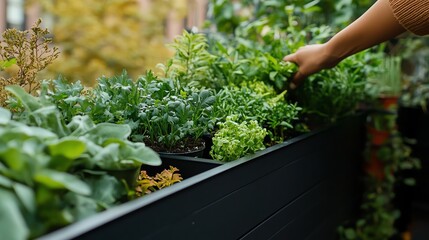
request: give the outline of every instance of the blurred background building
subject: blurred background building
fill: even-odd
[[[0,12],[2,13],[0,19],[0,31],[3,31],[7,28],[16,28],[22,30],[31,26],[38,18],[43,18],[45,27],[52,27],[53,23],[54,22],[50,21],[49,15],[45,14],[37,3],[37,1],[31,1],[36,3],[29,7],[25,0],[0,0]],[[172,40],[176,35],[180,34],[183,29],[194,27],[201,27],[205,20],[206,16],[208,0],[185,0],[186,8],[186,15],[180,20],[175,19],[173,10],[165,20],[165,35],[168,40]],[[157,0],[137,0],[140,6],[142,13],[153,10],[151,8],[152,2]]]
[[[205,22],[208,3],[209,0],[108,0],[104,1],[94,0],[0,0],[0,31],[10,28],[15,28],[21,30],[29,29],[40,18],[42,22],[42,26],[48,29],[52,35],[54,45],[60,48],[60,57],[44,73],[43,78],[54,78],[60,75],[71,81],[80,80],[89,85],[93,84],[98,77],[118,74],[125,70],[133,77],[143,74],[147,70],[155,69],[157,64],[164,63],[172,55],[172,51],[167,46],[176,36],[181,34],[184,29],[201,28]]]

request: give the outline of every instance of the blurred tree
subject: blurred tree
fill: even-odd
[[[60,1],[50,0],[32,0],[29,4],[38,4],[42,7],[42,11],[52,16],[54,20],[53,25],[54,44],[60,48],[61,53],[59,59],[48,68],[49,77],[55,77],[60,74],[70,80],[81,80],[87,85],[92,85],[98,77],[104,75],[108,76],[119,74],[125,69],[133,77],[143,73],[147,69],[151,69],[158,63],[170,57],[172,53],[165,46],[164,32],[165,20],[171,11],[175,11],[177,17],[183,17],[186,9],[186,0],[147,0],[147,9],[142,8],[138,0],[64,0]]]

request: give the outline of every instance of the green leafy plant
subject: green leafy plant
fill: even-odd
[[[1,226],[2,232],[8,233],[8,239],[21,239],[34,238],[54,229],[61,227],[84,218],[127,200],[134,195],[129,193],[136,182],[138,172],[142,164],[155,165],[160,165],[161,161],[158,155],[142,143],[134,143],[127,140],[131,132],[130,126],[107,123],[94,124],[87,116],[75,116],[69,124],[65,124],[61,114],[55,106],[51,103],[32,96],[17,86],[9,86],[5,89],[11,92],[24,107],[24,112],[13,116],[9,110],[0,107],[0,194],[4,200],[0,206],[0,217],[2,222],[7,223]],[[131,181],[112,173],[131,170],[136,173]]]
[[[141,103],[138,105],[139,113],[138,117],[139,123],[138,129],[133,136],[133,140],[139,140],[143,141],[160,152],[173,152],[177,151],[181,152],[192,151],[200,149],[203,143],[201,139],[202,135],[211,131],[214,125],[214,121],[212,115],[213,108],[212,106],[216,98],[212,90],[200,90],[181,85],[179,81],[165,79],[162,81],[141,78],[139,82],[146,91]],[[191,147],[190,150],[185,148]]]
[[[237,122],[238,118],[237,116],[228,116],[225,122],[220,122],[219,125],[220,129],[215,134],[213,138],[213,145],[210,154],[214,159],[227,162],[235,160],[248,154],[256,153],[254,152],[265,149],[264,143],[264,139],[268,132],[263,128],[259,126],[257,121],[251,120],[248,122],[244,121],[240,123]]]
[[[166,66],[161,64],[159,65],[163,70],[166,77],[179,80],[187,85],[212,87],[215,83],[211,82],[214,80],[212,75],[210,66],[216,58],[207,51],[208,46],[206,37],[200,33],[190,33],[183,30],[183,34],[175,38],[173,43],[169,45],[175,50],[175,54],[172,59],[168,62]]]
[[[364,71],[363,62],[356,58],[351,57],[346,59],[335,68],[323,71],[310,77],[298,91],[297,96],[299,105],[303,108],[305,113],[313,116],[312,118],[323,124],[334,122],[340,118],[354,112],[357,108],[357,104],[361,102],[365,96],[365,90],[366,74]]]
[[[65,123],[69,123],[74,116],[81,115],[89,114],[94,108],[87,91],[80,81],[77,81],[73,83],[68,82],[65,78],[60,77],[52,81],[43,81],[41,85],[40,93],[39,97],[47,101],[54,103],[61,113],[64,119]],[[14,102],[12,98],[11,102]]]
[[[178,169],[170,165],[169,169],[165,169],[160,173],[158,173],[154,176],[149,176],[145,170],[141,171],[138,177],[136,191],[136,195],[139,197],[149,194],[156,191],[167,187],[179,182],[183,179],[180,174]]]
[[[140,81],[133,81],[124,70],[121,75],[110,77],[101,77],[98,79],[96,87],[92,90],[90,100],[92,107],[90,110],[89,114],[96,122],[103,122],[126,123],[130,125],[134,131],[138,124],[138,118],[139,112],[138,105],[142,102],[144,91],[143,87]],[[156,79],[150,72],[145,77],[152,79]]]
[[[278,93],[282,92],[288,84],[290,79],[297,70],[297,65],[280,60],[290,51],[284,44],[280,44],[280,41],[287,41],[287,39],[277,39],[266,37],[266,42],[260,39],[254,40],[241,36],[236,36],[233,38],[227,38],[214,34],[209,36],[209,51],[214,55],[219,57],[212,63],[213,72],[215,79],[219,83],[216,89],[220,89],[222,86],[229,85],[239,86],[244,82],[262,81],[269,85],[273,86]]]
[[[270,143],[277,142],[282,142],[288,138],[288,133],[293,132],[298,121],[301,108],[294,104],[286,103],[285,98],[286,92],[279,94],[270,86],[258,81],[253,82],[244,82],[241,87],[225,87],[218,92],[216,101],[214,104],[214,111],[217,121],[221,122],[226,120],[229,115],[235,115],[238,122],[255,120],[268,131],[271,138]]]
[[[47,85],[41,90],[41,97],[56,104],[62,111],[63,116],[68,122],[74,115],[88,115],[96,124],[105,122],[130,125],[131,129],[130,139],[137,142],[143,142],[160,152],[183,151],[190,151],[203,147],[201,137],[205,133],[210,132],[214,125],[214,120],[212,116],[212,106],[216,98],[214,92],[210,90],[199,89],[187,86],[176,80],[157,78],[150,70],[147,74],[134,81],[124,72],[119,76],[99,78],[97,86],[92,89],[85,90],[79,82],[69,84],[60,79],[55,80],[52,89]]]

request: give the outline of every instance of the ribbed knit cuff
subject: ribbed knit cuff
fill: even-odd
[[[429,0],[389,0],[393,11],[394,15],[402,26],[409,31],[415,34],[420,35],[424,35],[429,34]]]

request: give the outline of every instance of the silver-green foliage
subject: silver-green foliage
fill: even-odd
[[[180,145],[186,145],[188,140],[192,141],[200,138],[203,134],[211,131],[214,126],[212,114],[213,109],[212,105],[214,104],[216,97],[212,90],[202,89],[198,89],[183,85],[179,82],[175,80],[165,79],[161,81],[141,78],[139,81],[145,89],[143,97],[137,107],[139,112],[138,119],[139,124],[137,133],[132,137],[140,138],[148,144],[160,147],[162,151],[168,152]]]
[[[12,117],[10,110],[0,108],[0,196],[2,200],[0,204],[0,232],[7,234],[2,236],[8,239],[25,239],[37,237],[49,231],[66,225],[108,208],[125,200],[128,196],[127,186],[132,183],[110,175],[111,171],[119,170],[138,169],[141,164],[158,165],[162,162],[156,153],[141,143],[131,143],[127,139],[131,131],[128,125],[119,125],[107,123],[95,124],[86,116],[75,116],[69,124],[65,124],[61,114],[56,107],[49,103],[28,94],[22,88],[15,86],[10,86],[6,88],[24,105],[25,109],[23,113]]]

